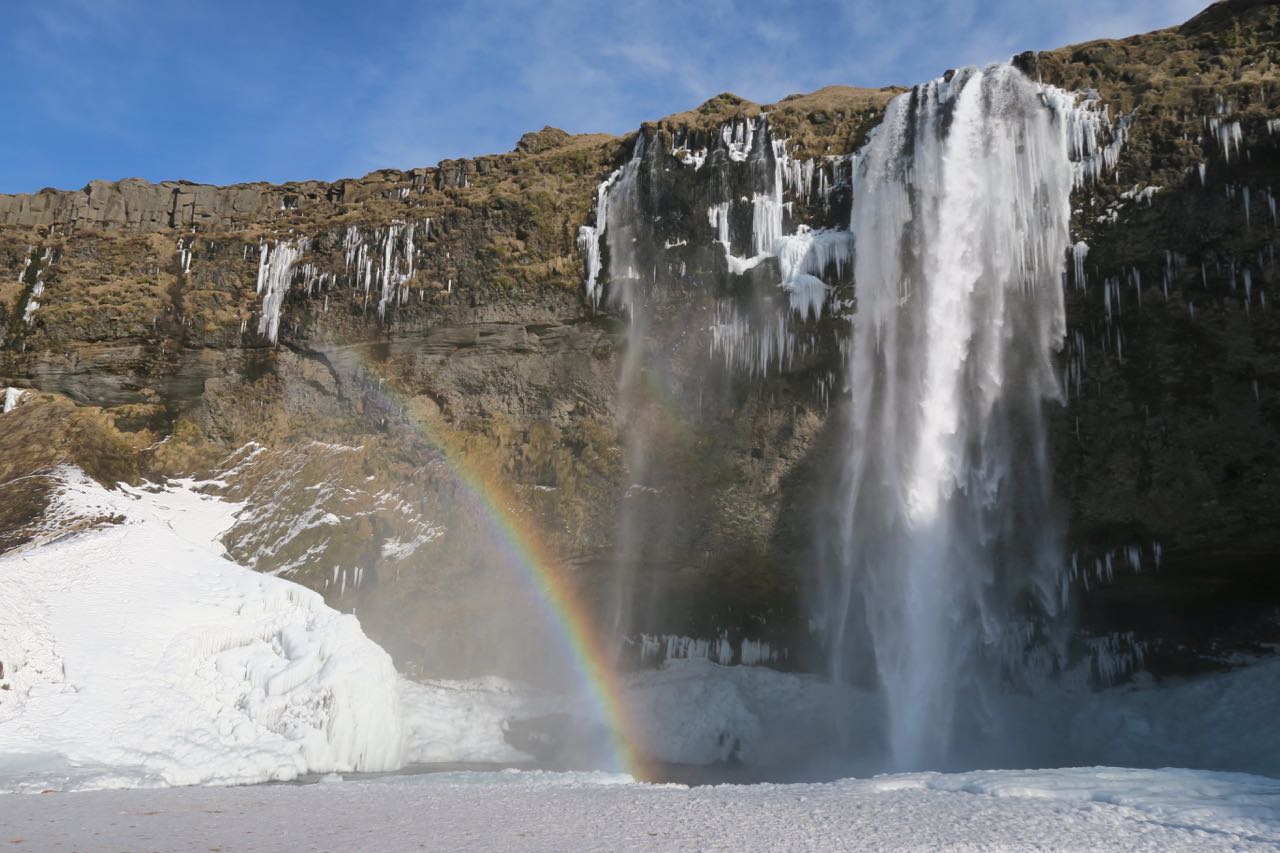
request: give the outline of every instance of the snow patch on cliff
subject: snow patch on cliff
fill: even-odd
[[[225,559],[215,538],[229,525],[238,506],[198,492],[189,481],[172,487],[105,489],[74,469],[64,469],[50,518],[64,527],[70,518],[110,520],[111,524],[0,557],[0,660],[6,689],[0,693],[0,778],[7,789],[81,789],[102,787],[242,783],[292,779],[304,773],[395,769],[404,762],[405,746],[398,678],[389,656],[363,634],[355,617],[330,610],[319,595],[290,582],[250,571]]]

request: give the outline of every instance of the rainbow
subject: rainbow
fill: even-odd
[[[369,385],[401,411],[405,419],[442,455],[463,488],[464,496],[475,506],[512,567],[543,606],[548,620],[581,686],[585,689],[609,730],[613,766],[640,780],[652,778],[639,750],[640,730],[625,699],[622,682],[606,654],[609,647],[556,557],[545,544],[533,522],[516,511],[519,505],[501,479],[470,463],[460,442],[413,413],[406,394],[361,361],[358,365],[375,380]]]

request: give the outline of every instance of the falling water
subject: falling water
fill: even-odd
[[[637,249],[639,175],[645,151],[645,137],[641,133],[636,140],[631,159],[614,174],[611,189],[600,194],[600,202],[609,215],[598,213],[597,221],[608,221],[608,227],[603,235],[609,254],[609,278],[608,305],[626,314],[625,346],[618,381],[618,422],[630,426],[637,418],[640,404],[649,316],[644,298],[644,283],[640,276]],[[635,555],[639,550],[644,526],[633,513],[624,509],[619,519],[614,554],[612,604],[608,627],[613,638],[622,638],[633,607]],[[631,483],[629,488],[643,488],[650,456],[648,432],[641,428],[626,429],[624,442],[626,467]]]
[[[1094,152],[1098,112],[1082,110],[1066,92],[1038,86],[1007,65],[935,80],[897,98],[859,157],[854,178],[851,224],[856,240],[857,309],[847,367],[852,397],[847,410],[845,456],[820,607],[834,676],[847,677],[862,665],[878,682],[886,708],[888,762],[893,770],[946,765],[958,730],[976,721],[1000,675],[1002,651],[1024,643],[1036,619],[1058,612],[1059,527],[1052,503],[1042,406],[1061,397],[1051,358],[1064,339],[1063,275],[1069,246],[1070,195],[1081,159]]]

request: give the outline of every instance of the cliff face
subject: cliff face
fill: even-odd
[[[857,300],[838,229],[848,226],[850,160],[898,91],[831,88],[763,108],[727,94],[626,137],[570,136],[551,128],[525,136],[511,153],[338,182],[219,187],[134,181],[0,198],[0,383],[30,390],[0,422],[6,453],[0,461],[0,546],[21,543],[44,505],[38,470],[66,460],[105,480],[216,474],[248,509],[226,539],[232,556],[265,571],[282,571],[350,610],[405,664],[460,674],[479,661],[526,669],[542,627],[506,568],[484,504],[500,503],[551,552],[604,620],[625,636],[668,634],[729,639],[732,660],[808,666],[811,641],[800,614],[827,477],[842,453],[833,415],[842,396],[847,315],[777,313],[786,272],[776,256],[739,270],[726,247],[748,256],[759,202],[776,190],[782,229],[832,240],[820,265],[834,305]],[[1210,663],[1278,636],[1280,529],[1280,369],[1274,291],[1280,15],[1271,3],[1225,2],[1173,30],[1015,58],[1027,75],[1070,90],[1094,90],[1110,111],[1115,145],[1074,205],[1075,264],[1068,263],[1068,336],[1060,362],[1068,397],[1051,415],[1057,487],[1067,521],[1080,637],[1141,653],[1157,673]],[[578,228],[599,223],[598,185],[628,163],[636,222],[597,240],[599,301],[582,288],[593,262]],[[620,251],[634,261],[627,282],[608,276]],[[643,329],[634,327],[636,292],[646,304]],[[636,366],[637,351],[661,355]]]
[[[1280,584],[1275,572],[1280,500],[1280,406],[1277,349],[1280,331],[1272,300],[1277,282],[1275,190],[1278,175],[1277,8],[1264,2],[1217,3],[1182,27],[1120,41],[1097,42],[1018,59],[1029,73],[1068,88],[1096,88],[1103,100],[1134,117],[1113,178],[1081,202],[1072,231],[1090,247],[1082,262],[1083,281],[1068,289],[1070,324],[1065,366],[1080,373],[1068,405],[1058,411],[1052,444],[1057,452],[1057,481],[1071,520],[1072,547],[1081,570],[1100,565],[1114,580],[1084,598],[1080,612],[1085,624],[1130,631],[1147,644],[1147,666],[1159,672],[1186,666],[1194,657],[1275,642]],[[1126,545],[1142,548],[1142,572],[1122,553]]]

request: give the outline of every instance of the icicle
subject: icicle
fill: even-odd
[[[280,241],[270,248],[266,242],[261,244],[259,267],[255,292],[262,295],[262,306],[258,330],[259,334],[267,337],[273,344],[277,342],[281,307],[288,290],[294,265],[302,255],[303,244],[295,242]]]
[[[1077,289],[1083,291],[1086,287],[1085,261],[1087,257],[1090,247],[1082,240],[1076,243],[1072,249],[1074,264],[1074,280]]]
[[[600,240],[605,236],[608,224],[609,196],[610,188],[629,170],[633,173],[638,169],[639,161],[644,149],[644,135],[638,135],[633,149],[632,156],[628,163],[612,172],[597,188],[595,226],[582,225],[579,230],[578,244],[585,254],[586,277],[584,283],[584,290],[593,307],[598,309],[601,292],[599,277],[602,267],[600,256]]]
[[[1216,140],[1226,162],[1230,164],[1233,154],[1238,155],[1240,146],[1243,138],[1240,121],[1227,121],[1218,116],[1208,117],[1208,131]]]

